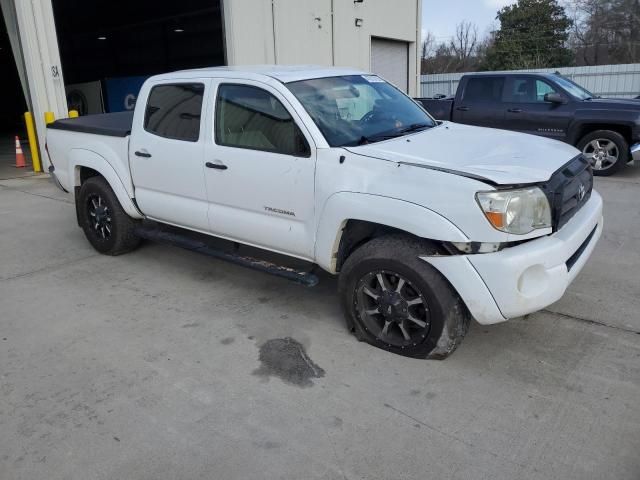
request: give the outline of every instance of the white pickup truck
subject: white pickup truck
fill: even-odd
[[[105,114],[57,121],[48,127],[47,146],[52,173],[59,185],[75,197],[78,223],[95,249],[110,256],[131,251],[139,244],[139,225],[150,220],[309,261],[339,277],[339,296],[349,327],[360,340],[402,355],[423,358],[443,358],[453,352],[467,332],[471,317],[483,324],[492,324],[540,310],[560,299],[591,254],[603,230],[602,199],[594,189],[590,166],[577,149],[559,142],[528,135],[435,121],[414,101],[377,76],[345,68],[271,66],[215,68],[175,72],[149,78],[141,89],[134,113]]]

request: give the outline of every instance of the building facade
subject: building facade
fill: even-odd
[[[139,78],[166,71],[217,65],[282,64],[313,64],[355,67],[378,74],[414,97],[419,91],[419,49],[421,30],[421,0],[214,0],[184,0],[180,2],[165,0],[126,2],[119,0],[0,0],[0,4],[27,104],[34,115],[41,152],[44,147],[44,112],[53,112],[56,118],[67,117],[69,107],[69,85],[94,83],[134,76]]]

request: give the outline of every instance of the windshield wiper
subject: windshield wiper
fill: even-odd
[[[404,134],[413,132],[432,127],[433,125],[425,123],[415,123],[403,129],[397,131],[396,133],[401,135]]]
[[[378,134],[370,136],[362,136],[356,143],[357,146],[360,146],[372,143],[397,137],[399,135],[393,134],[386,133],[388,134]]]
[[[390,132],[387,132],[370,136],[363,136],[358,140],[357,145],[359,146],[380,141],[399,137],[404,135],[410,133],[432,127],[433,125],[425,123],[416,123],[402,129]]]

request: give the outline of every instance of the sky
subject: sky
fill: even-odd
[[[483,37],[486,33],[499,25],[495,19],[497,11],[505,6],[516,2],[514,0],[422,0],[422,20],[423,38],[427,31],[431,31],[436,37],[436,43],[446,42],[451,39],[455,32],[456,25],[464,20],[475,23],[478,27],[479,37]]]

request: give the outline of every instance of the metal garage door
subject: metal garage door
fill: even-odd
[[[371,51],[371,68],[372,72],[377,74],[395,85],[403,91],[408,93],[408,72],[409,46],[407,42],[398,41],[376,38],[372,38]]]

